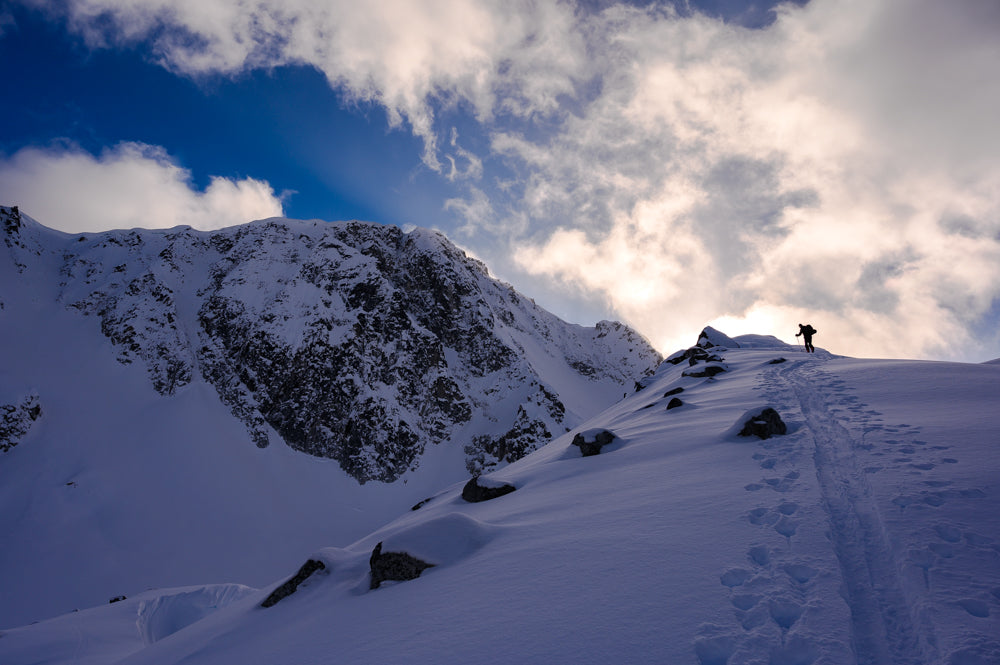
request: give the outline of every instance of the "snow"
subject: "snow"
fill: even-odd
[[[334,462],[297,453],[280,444],[261,450],[247,442],[244,430],[208,385],[197,381],[168,398],[155,394],[141,365],[122,366],[114,360],[114,351],[98,329],[82,326],[75,312],[36,306],[5,294],[5,316],[24,325],[0,327],[0,341],[10,352],[0,367],[0,386],[21,385],[8,377],[31,377],[31,389],[40,395],[43,415],[20,444],[0,457],[0,527],[6,541],[0,552],[0,627],[16,626],[100,603],[120,594],[131,596],[149,588],[225,582],[261,586],[299,562],[300,553],[325,546],[352,542],[434,492],[465,474],[459,453],[433,449],[422,468],[399,483],[358,485]]]
[[[709,326],[703,329],[699,336],[697,344],[700,346],[709,347],[716,346],[726,348],[740,348],[741,346],[737,341],[729,337],[723,333]]]
[[[152,599],[140,601],[137,611],[136,627],[143,642],[146,646],[171,635],[189,625],[201,620],[218,609],[224,608],[253,593],[254,589],[241,585],[225,584],[174,590],[168,593],[156,593]]]
[[[211,605],[212,587],[148,591],[135,598],[5,631],[0,638],[0,663],[221,663],[427,662],[668,663],[703,665],[790,665],[872,663],[979,665],[1000,663],[1000,419],[997,413],[998,365],[839,358],[819,349],[812,355],[756,336],[722,352],[728,371],[713,378],[683,377],[689,366],[664,364],[647,386],[530,455],[482,480],[512,483],[518,491],[481,504],[463,502],[460,482],[426,493],[434,499],[339,547],[303,547],[281,577],[236,594],[202,619],[173,630]],[[368,556],[379,541],[385,552],[404,551],[434,565],[417,579],[368,589]],[[788,424],[788,434],[764,440],[735,436],[734,426],[768,405]],[[318,512],[284,530],[275,507],[275,518],[258,521],[260,548],[302,529],[337,542]],[[308,558],[318,558],[327,566],[272,608],[258,605]],[[571,443],[576,432],[614,431],[617,443],[586,459]],[[49,477],[46,462],[66,473],[65,461],[20,460],[22,445],[6,456],[0,468],[34,469],[35,481]],[[116,556],[123,543],[87,545],[81,533],[70,533],[61,546],[82,556]],[[155,642],[136,627],[142,607],[166,609]],[[202,530],[183,538],[193,562],[219,546]],[[48,569],[52,586],[77,583],[69,569]],[[680,385],[685,406],[667,411],[665,392]],[[210,466],[218,474],[222,458],[244,465],[237,450],[224,449]],[[145,551],[150,567],[164,566],[168,555]],[[72,523],[70,504],[46,506]],[[267,463],[288,466],[293,460],[279,453]],[[137,520],[151,507],[135,506]]]
[[[70,235],[53,231],[22,214],[20,230],[0,241],[0,407],[39,404],[41,419],[20,418],[26,432],[9,451],[0,454],[0,628],[25,625],[152,589],[227,582],[260,588],[301,564],[303,555],[324,547],[348,545],[451,485],[468,480],[465,447],[476,435],[498,435],[509,429],[519,406],[556,384],[567,393],[568,427],[618,399],[623,381],[638,370],[639,353],[622,362],[604,362],[602,377],[571,376],[562,345],[585,355],[600,347],[625,355],[623,334],[590,345],[596,329],[568,325],[474,269],[469,278],[482,287],[484,306],[503,309],[511,302],[512,328],[502,331],[532,353],[551,380],[521,362],[502,375],[471,376],[454,349],[443,349],[456,382],[479,382],[472,396],[487,416],[456,427],[442,443],[433,445],[393,484],[372,481],[361,486],[335,462],[292,451],[270,427],[270,447],[257,449],[244,426],[199,373],[196,354],[205,341],[198,322],[206,281],[225,253],[218,248],[241,242],[248,251],[226,254],[240,263],[227,272],[222,289],[259,316],[268,297],[276,335],[290,341],[301,340],[303,322],[324,306],[332,324],[331,340],[352,322],[338,292],[317,294],[316,287],[292,279],[309,261],[368,274],[372,263],[337,239],[342,225],[279,219],[265,220],[215,234],[183,228]],[[117,311],[124,330],[167,319],[177,324],[148,332],[139,353],[109,342],[99,315],[82,313],[155,273],[171,286],[169,307],[146,291],[121,296]],[[154,391],[150,375],[166,366],[162,354],[179,355],[192,369],[192,379],[167,396]],[[435,251],[459,252],[437,233],[415,229],[412,241]],[[350,227],[392,233],[387,226],[349,222]],[[535,318],[550,337],[548,345],[536,342]],[[372,383],[361,392],[388,391],[384,384]]]

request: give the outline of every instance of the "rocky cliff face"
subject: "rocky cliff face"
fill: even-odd
[[[210,383],[259,448],[280,440],[303,453],[335,459],[357,481],[393,481],[419,464],[426,447],[449,441],[464,445],[468,469],[474,473],[517,459],[619,397],[659,363],[660,357],[639,334],[620,324],[603,322],[592,328],[566,324],[489,275],[484,265],[466,255],[438,233],[356,222],[338,223],[268,220],[209,233],[180,228],[164,231],[131,230],[71,236],[46,229],[11,208],[0,208],[10,271],[28,288],[51,279],[60,306],[77,310],[112,342],[120,363],[143,365],[155,390],[167,398],[197,380]]]
[[[0,452],[6,452],[16,446],[31,427],[34,422],[41,416],[42,411],[38,396],[31,393],[13,404],[0,404]]]

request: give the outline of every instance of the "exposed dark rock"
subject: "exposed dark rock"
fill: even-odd
[[[360,481],[391,482],[418,465],[425,448],[449,438],[455,427],[483,414],[485,404],[505,398],[504,389],[488,396],[476,391],[469,379],[496,373],[498,387],[533,381],[538,391],[518,409],[516,422],[498,422],[497,431],[475,438],[466,449],[469,471],[476,474],[519,458],[548,441],[567,416],[557,394],[546,389],[498,331],[518,319],[505,307],[526,305],[514,292],[504,290],[502,307],[483,266],[437,236],[427,243],[401,233],[398,229],[361,224],[330,225],[328,234],[313,246],[290,288],[319,288],[325,295],[319,304],[299,314],[308,324],[298,345],[281,338],[281,320],[272,322],[248,309],[237,286],[256,277],[244,265],[271,258],[250,239],[237,238],[227,257],[217,263],[217,277],[199,314],[206,339],[198,358],[203,372],[237,416],[243,420],[258,446],[266,446],[272,429],[290,446],[309,454],[337,459],[345,470]],[[598,366],[589,376],[606,381],[607,366]],[[272,310],[286,308],[278,292]],[[281,236],[288,230],[280,225],[273,231]]]
[[[683,402],[679,398],[675,397],[670,400],[670,401],[665,409],[669,410],[683,406]]]
[[[575,360],[571,360],[569,364],[576,371],[580,374],[586,376],[594,376],[598,374],[598,370],[592,365],[584,361]]]
[[[767,364],[780,364],[786,362],[786,359],[782,357],[778,358],[776,358],[768,362],[770,363]]]
[[[407,581],[419,577],[423,570],[434,566],[404,552],[390,552],[382,553],[382,542],[379,542],[375,547],[370,558],[370,572],[371,576],[370,589],[376,589],[385,581]]]
[[[191,383],[195,369],[195,361],[183,332],[178,326],[179,314],[175,304],[174,291],[150,270],[127,281],[120,282],[115,292],[97,289],[84,298],[70,302],[70,306],[86,314],[93,314],[100,318],[102,331],[115,346],[119,363],[130,364],[136,360],[143,361],[155,389],[162,395],[173,395],[177,389]],[[95,261],[78,257],[66,269],[70,276],[80,278],[94,273],[98,268]],[[95,278],[91,277],[83,280],[87,284]]]
[[[615,439],[615,435],[611,432],[607,430],[602,430],[595,432],[586,432],[576,434],[571,444],[579,447],[583,457],[589,456],[598,455],[602,447],[610,443]]]
[[[33,424],[41,417],[42,411],[38,394],[30,394],[16,404],[0,404],[0,452],[5,452],[16,446],[28,432]]]
[[[0,206],[0,222],[2,222],[0,229],[3,232],[6,245],[12,248],[16,246],[23,248],[24,246],[21,240],[20,235],[22,228],[22,220],[20,212],[17,206],[8,207]],[[19,265],[18,268],[23,268],[23,265]]]
[[[689,366],[693,366],[700,362],[721,362],[722,358],[716,354],[711,354],[703,348],[697,346],[681,351],[680,351],[667,358],[666,362],[677,365],[687,361]]]
[[[483,435],[474,437],[470,445],[465,446],[466,460],[466,468],[474,476],[480,475],[501,464],[515,461],[544,445],[553,437],[543,420],[530,417],[523,406],[519,406],[516,420],[512,428],[500,436]],[[558,408],[562,410],[562,404],[558,402]],[[545,395],[551,395],[546,390]]]
[[[683,351],[679,351],[665,358],[664,362],[669,363],[673,365],[677,365],[682,363],[686,358]]]
[[[690,366],[701,360],[707,359],[709,356],[708,352],[699,347],[691,347],[691,348],[678,352],[667,358],[666,362],[676,365],[688,361]]]
[[[706,365],[703,369],[696,371],[686,371],[682,373],[682,376],[688,377],[699,378],[712,377],[718,374],[725,372],[726,368],[720,365]]]
[[[428,498],[423,500],[419,502],[411,507],[411,511],[415,511],[419,509],[431,501],[433,497]]]
[[[302,583],[318,570],[324,570],[325,566],[323,562],[318,560],[308,559],[295,575],[277,588],[261,603],[261,607],[268,608],[273,606],[283,599],[293,594]]]
[[[722,350],[740,348],[740,345],[736,341],[711,327],[707,327],[702,330],[695,346],[676,352],[667,358],[666,362],[677,365],[687,361],[691,367],[700,361],[711,362],[721,362],[722,358],[717,355],[711,354],[706,350],[715,348]]]
[[[109,599],[109,604],[113,604],[114,603],[123,601],[127,599],[128,598],[124,595],[118,595],[120,596],[111,597],[113,598]]]
[[[672,389],[665,392],[663,396],[664,398],[682,393],[685,389],[682,387],[676,387]]]
[[[493,486],[487,485],[480,485],[480,477],[472,477],[463,488],[462,497],[466,502],[475,503],[491,500],[515,491],[516,487],[506,483],[497,484]]]
[[[762,439],[767,439],[774,435],[784,435],[787,431],[787,427],[780,417],[777,411],[772,408],[764,408],[761,413],[749,419],[739,433],[740,436],[756,436]]]

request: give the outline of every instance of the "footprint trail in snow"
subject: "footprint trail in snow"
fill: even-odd
[[[1000,570],[1000,547],[994,539],[953,520],[959,507],[935,520],[935,513],[961,503],[964,511],[974,510],[974,502],[987,496],[987,490],[935,476],[935,470],[960,463],[947,444],[921,433],[921,428],[905,422],[887,422],[887,416],[870,408],[837,372],[839,365],[822,355],[769,367],[761,372],[756,389],[772,404],[784,405],[781,412],[790,426],[787,435],[757,442],[750,458],[760,470],[760,478],[744,487],[757,505],[743,515],[748,528],[756,529],[756,542],[747,550],[745,559],[720,573],[720,583],[728,589],[737,628],[710,623],[696,640],[695,651],[701,665],[757,663],[800,665],[854,663],[861,665],[983,665],[1000,663],[1000,647],[985,621],[996,620],[1000,590],[993,578],[981,581],[956,578],[956,571],[969,568],[948,565],[957,559],[976,560],[975,566]],[[981,587],[979,593],[950,598],[952,580],[957,588]],[[908,511],[922,511],[916,522]],[[941,605],[952,613],[943,618]]]

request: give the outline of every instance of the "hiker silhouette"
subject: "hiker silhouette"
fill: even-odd
[[[799,324],[800,332],[795,334],[796,338],[802,335],[806,352],[810,352],[814,353],[815,349],[812,343],[812,336],[818,332],[809,324]]]

